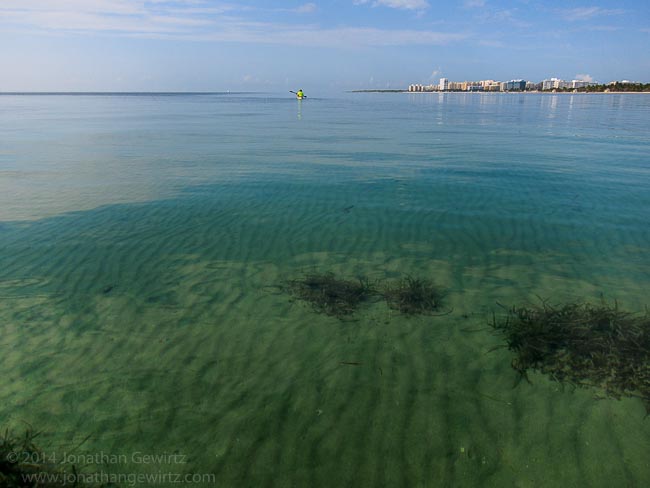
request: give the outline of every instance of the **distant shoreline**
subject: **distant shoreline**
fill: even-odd
[[[264,93],[262,92],[237,92],[233,91],[211,92],[161,92],[154,91],[148,92],[136,91],[114,92],[110,91],[102,92],[95,91],[81,92],[77,91],[65,92],[60,92],[56,91],[50,92],[45,91],[23,92],[0,91],[0,95],[78,95],[83,96],[94,95],[98,96],[109,95],[132,96],[147,95],[172,96],[177,95],[216,95],[251,94]]]
[[[500,91],[422,91],[394,90],[388,90],[373,89],[369,90],[352,90],[347,93],[396,93],[419,94],[533,94],[556,95],[575,95],[579,94],[590,95],[628,94],[650,94],[650,91],[607,91],[589,92],[581,91],[577,92],[567,91],[559,91],[555,92],[551,91],[508,91],[504,92]]]

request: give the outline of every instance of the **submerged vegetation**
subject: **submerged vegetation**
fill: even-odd
[[[366,280],[361,278],[355,281],[337,278],[333,273],[326,273],[322,274],[313,273],[296,280],[290,280],[286,287],[290,294],[311,304],[315,311],[340,318],[354,313],[361,302],[376,294],[375,288]]]
[[[39,484],[29,478],[45,472],[52,472],[54,468],[52,466],[43,464],[43,457],[40,450],[34,445],[33,440],[36,435],[28,430],[23,437],[13,437],[7,429],[0,441],[0,486],[12,488],[17,487],[26,487],[37,486],[41,487],[56,486],[52,484]]]
[[[384,290],[382,294],[391,309],[397,310],[406,315],[425,314],[429,314],[435,312],[439,307],[441,297],[441,293],[434,287],[430,280],[408,277],[399,282],[396,286],[389,286]]]
[[[57,463],[53,454],[44,452],[35,445],[34,440],[38,435],[30,429],[22,436],[14,436],[6,429],[0,440],[0,486],[4,488],[50,488],[66,486],[75,486],[81,488],[88,486],[101,487],[105,484],[84,484],[74,465],[64,465]],[[69,467],[72,471],[65,471],[64,466]]]
[[[650,415],[650,317],[635,315],[620,310],[616,304],[612,306],[604,303],[598,306],[582,303],[570,303],[556,308],[544,303],[537,307],[513,307],[504,318],[499,319],[495,316],[491,326],[504,333],[509,349],[516,353],[511,366],[527,379],[527,371],[531,369],[540,371],[556,381],[580,387],[595,387],[603,389],[608,396],[618,399],[624,396],[641,398]]]
[[[283,288],[296,298],[310,303],[315,311],[340,318],[353,314],[362,303],[374,298],[383,298],[390,308],[407,315],[424,314],[430,314],[438,310],[441,296],[439,292],[429,280],[417,278],[407,277],[396,284],[380,287],[364,278],[353,280],[342,279],[331,273],[310,273],[300,279],[290,280]]]
[[[620,310],[617,305],[595,305],[579,302],[554,307],[543,301],[540,306],[511,308],[501,318],[495,315],[491,325],[505,336],[507,347],[516,354],[510,365],[528,381],[528,371],[532,369],[547,375],[555,381],[577,387],[592,387],[602,389],[607,396],[619,399],[623,397],[636,397],[641,399],[650,415],[650,315],[639,316]],[[408,277],[382,287],[363,278],[355,280],[342,279],[331,273],[310,273],[299,279],[288,281],[284,289],[297,298],[310,304],[315,311],[342,319],[354,313],[362,303],[375,298],[383,298],[390,309],[396,310],[405,315],[431,315],[440,309],[442,294],[428,279]]]

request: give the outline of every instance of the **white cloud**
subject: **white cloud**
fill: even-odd
[[[210,33],[197,37],[196,40],[217,41],[248,42],[275,44],[303,45],[345,48],[376,46],[425,45],[442,45],[467,39],[468,35],[461,33],[443,33],[431,31],[405,30],[390,30],[371,28],[357,28],[347,27],[328,29],[320,29],[309,26],[302,26],[296,27],[267,24],[247,24],[232,27],[228,30]]]
[[[502,41],[496,40],[490,40],[484,39],[486,40],[480,40],[478,43],[479,45],[492,48],[501,48],[505,47],[505,45]]]
[[[621,27],[617,26],[597,25],[588,25],[590,26],[583,27],[583,29],[588,31],[607,32],[613,32],[621,30]]]
[[[295,11],[298,13],[311,13],[316,11],[318,6],[314,3],[307,3],[298,7]]]
[[[395,29],[348,27],[323,28],[315,24],[290,24],[250,21],[245,16],[251,7],[240,9],[233,4],[216,4],[195,0],[186,0],[182,2],[107,0],[0,0],[0,30],[15,32],[46,33],[85,35],[100,33],[106,36],[124,36],[141,38],[215,42],[303,45],[342,48],[413,45],[442,45],[467,39],[469,34],[461,32],[439,32],[428,30]],[[403,8],[426,5],[422,0],[385,0],[386,3]],[[293,10],[307,13],[316,7],[312,2]]]
[[[354,3],[358,5],[363,4],[372,3],[373,6],[384,6],[392,8],[400,9],[413,10],[422,10],[427,8],[430,6],[426,0],[355,0]]]
[[[413,10],[424,9],[428,8],[430,6],[426,0],[377,0],[377,3],[388,7]]]
[[[167,15],[127,16],[104,15],[100,13],[84,11],[76,12],[54,11],[14,11],[12,12],[3,12],[0,18],[0,25],[5,22],[46,31],[67,32],[65,31],[84,32],[151,33],[190,33],[199,28],[204,28],[213,24],[210,20],[192,17]]]
[[[565,20],[572,21],[588,20],[595,17],[602,16],[620,15],[625,13],[625,11],[621,9],[606,9],[596,6],[591,7],[583,7],[561,10],[560,13]]]
[[[157,0],[0,0],[0,26],[10,24],[14,27],[19,26],[49,31],[117,32],[164,33],[184,31],[191,32],[197,28],[209,26],[212,22],[209,15],[222,14],[232,8],[228,6],[206,8],[200,0],[178,0],[173,3]]]
[[[480,8],[485,6],[486,4],[486,0],[465,0],[464,5],[465,8]]]
[[[244,10],[248,7],[240,7],[230,4],[223,4],[206,6],[203,0],[178,0],[171,2],[164,0],[0,0],[0,21],[6,13],[28,12],[52,13],[56,12],[72,14],[79,13],[119,16],[143,16],[159,14],[198,15],[209,14],[219,14],[234,10]]]
[[[126,15],[141,14],[145,13],[149,10],[157,8],[165,8],[165,4],[170,2],[165,2],[158,0],[3,0],[0,4],[0,12],[7,11],[75,12],[82,13],[101,13],[117,15]],[[189,0],[173,2],[177,4],[196,5],[203,2],[196,2]]]
[[[430,76],[430,79],[436,79],[440,77],[441,74],[442,76],[442,71],[439,66],[438,68],[433,70]]]
[[[485,9],[476,17],[480,22],[491,23],[506,23],[522,29],[530,27],[530,23],[518,19],[518,9]]]
[[[449,33],[423,30],[346,27],[324,28],[314,24],[288,24],[250,21],[245,16],[251,7],[240,8],[233,4],[215,4],[197,0],[189,0],[169,2],[158,0],[0,0],[0,30],[15,32],[72,34],[79,35],[100,33],[104,35],[159,39],[217,42],[228,42],[301,45],[348,48],[375,46],[421,45],[442,45],[468,38],[468,34],[460,32]],[[399,8],[413,8],[427,4],[422,0],[382,0],[387,4]],[[307,3],[291,11],[305,13],[313,11],[317,6],[313,3]]]
[[[591,75],[587,74],[576,74],[574,79],[577,80],[588,82],[592,82],[595,80],[594,79]]]

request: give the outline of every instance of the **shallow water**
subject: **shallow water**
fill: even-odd
[[[48,452],[125,455],[127,462],[102,459],[87,472],[215,474],[215,482],[194,482],[198,486],[638,486],[650,485],[650,422],[639,399],[599,399],[601,391],[564,388],[537,373],[516,388],[511,354],[486,324],[500,306],[605,299],[631,311],[644,311],[650,274],[650,150],[650,95],[363,94],[299,101],[277,95],[215,94],[211,95],[0,96],[0,308],[1,338],[0,423],[18,430],[33,424]],[[321,315],[284,294],[277,285],[313,271],[391,282],[407,275],[432,278],[445,291],[444,316],[405,318],[378,301],[367,305],[347,321]],[[185,461],[138,462],[136,454],[180,453]]]

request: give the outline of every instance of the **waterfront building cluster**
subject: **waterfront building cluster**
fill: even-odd
[[[556,78],[551,78],[542,82],[542,90],[573,89],[581,88],[589,86],[595,84],[586,81],[580,80],[573,80],[570,82],[566,81]]]
[[[411,84],[408,88],[408,92],[441,92],[450,91],[473,92],[507,92],[530,91],[551,90],[574,89],[583,88],[591,85],[595,85],[596,83],[580,80],[567,81],[557,78],[550,78],[538,83],[519,79],[507,81],[484,80],[478,81],[465,81],[461,82],[451,81],[446,78],[441,78],[439,83],[426,85],[418,84]]]

